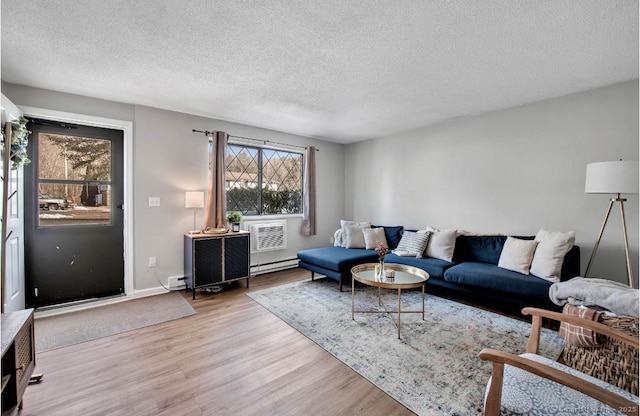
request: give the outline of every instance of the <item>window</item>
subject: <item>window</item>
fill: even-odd
[[[95,224],[111,224],[111,141],[102,139],[43,133],[37,135],[38,145],[38,182],[37,180],[39,207],[38,226]]]
[[[227,144],[225,180],[227,200],[227,211],[237,210],[247,215],[290,214],[302,212],[302,167],[303,155],[300,153],[234,144]]]

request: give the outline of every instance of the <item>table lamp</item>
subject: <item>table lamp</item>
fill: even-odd
[[[633,288],[633,276],[630,259],[624,207],[625,198],[621,198],[621,194],[639,194],[639,161],[624,161],[620,160],[614,161],[591,163],[587,165],[586,173],[585,188],[585,193],[606,194],[616,194],[616,197],[611,199],[607,210],[590,259],[586,270],[585,277],[588,277],[589,273],[610,214],[615,203],[620,203],[620,208],[624,241],[629,286]]]
[[[204,207],[204,192],[200,191],[186,191],[185,194],[185,207],[194,209],[193,215],[194,219],[193,229],[188,233],[193,234],[201,232],[196,229],[196,209]]]

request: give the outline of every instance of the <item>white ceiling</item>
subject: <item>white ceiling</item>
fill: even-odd
[[[344,143],[399,133],[454,118],[472,115],[638,78],[638,0],[374,0],[301,0],[295,1],[251,0],[1,0],[2,81],[122,102],[168,109]]]

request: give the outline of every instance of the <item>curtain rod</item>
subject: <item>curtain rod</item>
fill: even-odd
[[[283,143],[267,140],[262,140],[258,139],[239,136],[229,135],[230,138],[235,138],[243,140],[248,140],[260,143],[267,144],[273,144],[277,145],[288,146],[302,149],[306,149],[306,147],[291,144]],[[196,132],[206,134],[204,135],[209,136],[215,133],[214,131],[203,131],[192,129],[192,132]],[[314,150],[319,151],[317,148]]]

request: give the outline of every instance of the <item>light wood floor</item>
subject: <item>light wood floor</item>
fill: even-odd
[[[198,293],[197,300],[191,301],[191,293],[183,293],[196,311],[196,315],[85,343],[37,354],[36,373],[44,373],[44,382],[27,387],[21,416],[89,415],[308,415],[410,415],[414,414],[333,356],[266,310],[247,296],[246,292],[309,278],[311,273],[298,269],[254,277],[248,290],[243,282],[240,286],[217,294]]]

